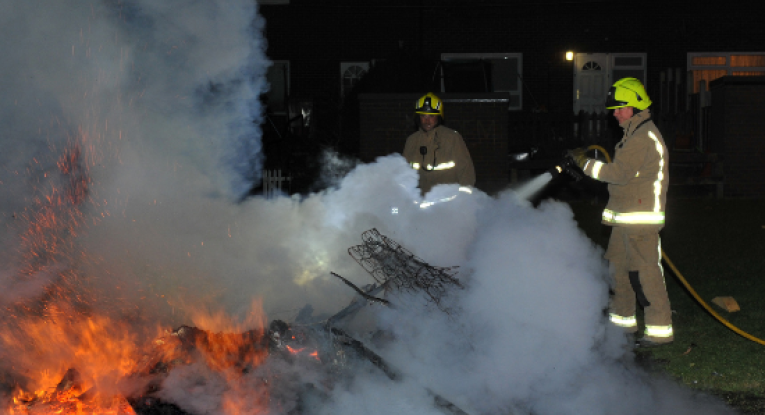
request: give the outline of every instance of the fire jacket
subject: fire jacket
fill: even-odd
[[[473,163],[463,138],[459,133],[444,126],[440,125],[426,133],[420,129],[408,137],[402,154],[412,168],[419,172],[419,187],[422,194],[426,194],[431,188],[438,184],[456,183],[462,186],[475,186],[475,172]]]
[[[584,167],[584,173],[595,179],[608,183],[609,200],[602,216],[602,223],[612,226],[650,226],[660,230],[665,224],[665,209],[668,180],[668,150],[658,129],[650,118],[650,110],[643,110],[619,125],[624,129],[624,137],[616,146],[613,163],[606,163],[596,160],[589,160]]]

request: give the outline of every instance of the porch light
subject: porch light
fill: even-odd
[[[574,58],[574,52],[572,51],[567,51],[565,55],[566,60],[568,61],[572,61]]]

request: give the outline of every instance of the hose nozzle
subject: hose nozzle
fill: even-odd
[[[582,173],[579,169],[574,161],[568,153],[565,153],[563,158],[560,163],[559,163],[547,171],[554,177],[558,177],[557,176],[564,172],[570,176],[576,181],[580,181],[584,177]]]

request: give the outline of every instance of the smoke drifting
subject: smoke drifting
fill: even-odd
[[[462,277],[469,288],[454,293],[450,307],[458,311],[448,315],[433,307],[425,307],[423,298],[398,297],[397,308],[378,311],[380,326],[393,333],[397,340],[381,347],[381,354],[406,374],[404,382],[410,391],[428,389],[448,398],[470,414],[638,414],[661,413],[686,414],[724,414],[733,412],[714,399],[694,394],[669,380],[646,373],[635,365],[633,353],[621,331],[608,324],[604,312],[608,298],[607,268],[601,259],[602,252],[578,229],[568,206],[557,202],[544,202],[536,209],[507,192],[494,199],[480,199],[479,209],[467,210],[462,206],[443,205],[442,223],[473,220],[476,226],[467,226],[464,231],[431,227],[424,229],[431,241],[472,241],[465,249]],[[384,399],[386,393],[374,379],[356,382],[351,389],[372,391],[371,401]],[[350,392],[336,398],[337,407],[324,413],[344,413],[341,408],[358,408],[362,399]],[[428,405],[398,413],[429,413]],[[435,263],[454,264],[454,254]],[[381,409],[364,413],[386,413]]]
[[[60,169],[61,153],[74,147],[81,156],[73,162],[86,172],[87,201],[79,204],[92,219],[77,223],[78,244],[95,249],[87,251],[110,265],[107,274],[123,280],[125,273],[161,275],[166,264],[164,246],[171,257],[177,254],[173,246],[190,253],[205,241],[195,228],[202,219],[197,212],[217,204],[224,206],[246,194],[260,173],[260,141],[258,96],[266,87],[263,75],[269,63],[264,55],[265,42],[260,35],[265,21],[256,14],[256,4],[249,1],[211,1],[50,2],[32,1],[2,5],[2,99],[0,117],[3,126],[0,179],[2,195],[0,206],[4,228],[17,235],[24,232],[20,218],[39,208],[51,194],[62,194],[69,180]],[[18,240],[3,237],[4,252],[15,253]],[[142,260],[143,250],[163,265]],[[229,221],[219,230],[222,235],[228,234]],[[28,292],[29,283],[19,289]]]
[[[568,206],[553,201],[535,208],[508,192],[492,198],[478,191],[424,210],[415,207],[417,176],[396,154],[353,169],[333,189],[304,197],[240,200],[257,177],[260,167],[257,95],[266,88],[263,75],[268,64],[261,32],[265,23],[250,0],[93,2],[28,0],[0,4],[1,100],[0,202],[2,307],[40,297],[49,286],[75,275],[93,310],[171,324],[189,324],[189,313],[200,308],[222,309],[236,316],[247,314],[253,298],[261,298],[268,319],[292,320],[303,306],[311,303],[317,315],[336,312],[350,301],[352,293],[329,274],[335,272],[362,286],[373,281],[347,254],[347,248],[360,243],[360,233],[375,227],[434,266],[461,266],[459,277],[467,286],[447,297],[453,313],[447,314],[413,295],[394,296],[397,308],[367,310],[376,321],[356,332],[361,339],[377,328],[393,333],[395,340],[380,346],[379,352],[406,375],[401,382],[392,382],[375,370],[356,374],[353,382],[337,386],[327,400],[303,410],[310,414],[436,414],[431,393],[445,396],[472,414],[514,413],[519,414],[729,414],[724,406],[636,369],[624,339],[604,320],[608,286],[600,251],[578,230]],[[163,397],[197,413],[218,413],[227,385],[200,367],[191,366],[168,377]],[[28,225],[38,212],[49,211],[69,219],[49,229],[60,243],[54,252],[29,243]],[[75,162],[86,174],[75,176],[61,170],[61,155],[73,147],[80,150]],[[62,198],[64,206],[51,203],[73,185],[72,176],[85,180],[87,191]],[[427,196],[435,201],[455,191],[456,186],[439,186]],[[29,274],[28,252],[35,248],[45,253]],[[290,373],[312,383],[311,372]]]

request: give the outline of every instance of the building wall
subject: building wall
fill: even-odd
[[[765,107],[765,77],[737,77],[727,76],[711,83],[714,140],[719,143],[718,152],[723,158],[724,180],[724,196],[729,197],[765,197],[765,134],[765,117],[762,112]]]
[[[525,2],[437,0],[394,0],[361,2],[348,0],[291,0],[288,6],[267,5],[260,8],[266,20],[267,55],[273,59],[291,60],[293,94],[299,96],[338,96],[340,90],[339,61],[384,59],[402,49],[414,51],[429,59],[438,60],[442,53],[499,52],[523,53],[524,108],[528,112],[541,105],[554,114],[572,111],[573,67],[563,58],[566,50],[587,53],[643,52],[648,54],[648,95],[657,95],[660,71],[669,67],[686,67],[686,53],[693,51],[762,51],[765,26],[761,24],[759,14],[744,7],[726,7],[723,14],[689,1],[660,2],[661,7],[651,7],[652,1],[635,2],[574,2],[543,0]]]
[[[443,101],[447,126],[459,132],[464,138],[476,170],[476,187],[486,192],[491,193],[502,189],[508,184],[507,143],[507,98],[502,94],[443,94],[439,96]],[[360,103],[360,145],[359,156],[362,161],[369,162],[380,156],[402,152],[407,137],[416,131],[414,123],[414,104],[420,95],[414,94],[364,94],[359,97]]]
[[[339,64],[343,61],[369,61],[386,59],[404,50],[436,63],[442,53],[502,52],[523,54],[523,109],[499,115],[508,118],[506,147],[524,147],[534,143],[540,135],[571,136],[573,128],[566,128],[573,116],[573,64],[564,60],[565,51],[588,53],[638,52],[647,54],[647,92],[654,100],[653,113],[660,113],[659,90],[661,71],[671,68],[686,68],[687,52],[764,51],[765,28],[755,2],[750,5],[732,4],[716,8],[707,7],[696,1],[591,2],[587,1],[540,0],[521,2],[490,0],[372,0],[365,2],[349,0],[291,0],[289,5],[264,5],[260,11],[266,20],[267,54],[272,59],[289,60],[291,65],[291,96],[313,99],[316,106],[341,105]],[[399,151],[411,125],[409,115],[411,99],[407,102],[380,102],[371,119],[366,112],[359,114],[362,131],[359,136],[362,159]],[[745,172],[738,178],[731,169],[726,173],[726,195],[745,195]],[[738,156],[745,165],[757,152],[726,154],[725,168],[733,169]],[[372,100],[362,101],[362,111],[372,111]],[[620,133],[610,117],[608,126]],[[485,177],[494,180],[495,174],[487,172]],[[506,169],[506,164],[500,164],[494,170]],[[726,132],[735,131],[729,122]],[[369,128],[375,131],[373,140]],[[414,91],[385,91],[395,93]]]

